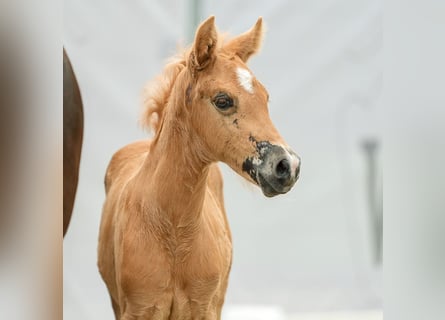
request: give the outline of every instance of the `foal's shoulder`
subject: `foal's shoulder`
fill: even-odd
[[[150,140],[141,140],[129,144],[123,147],[116,152],[114,154],[111,159],[106,172],[105,179],[105,188],[107,193],[113,180],[120,174],[125,174],[125,171],[130,171],[135,168],[139,166],[139,161],[142,160],[145,155],[149,150],[151,142]]]

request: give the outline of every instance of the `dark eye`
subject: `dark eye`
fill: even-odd
[[[233,105],[233,99],[230,97],[225,93],[218,93],[213,100],[213,104],[219,109],[223,111],[224,111],[232,107]]]

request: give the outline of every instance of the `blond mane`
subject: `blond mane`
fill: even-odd
[[[140,123],[143,128],[153,132],[156,136],[159,130],[164,111],[169,99],[175,82],[179,74],[186,66],[186,62],[187,50],[184,50],[169,60],[162,73],[144,87],[142,95],[143,103],[143,108]]]

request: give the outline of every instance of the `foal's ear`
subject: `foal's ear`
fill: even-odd
[[[192,68],[197,70],[201,70],[205,68],[211,61],[216,47],[217,39],[217,34],[214,21],[215,21],[215,17],[211,16],[199,26],[196,33],[194,42],[192,50],[190,57],[190,63]]]
[[[262,19],[260,16],[256,23],[251,29],[228,42],[225,48],[229,51],[236,53],[245,63],[251,56],[259,51],[262,41],[263,34]]]

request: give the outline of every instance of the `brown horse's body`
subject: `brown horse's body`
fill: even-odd
[[[65,236],[70,222],[78,183],[79,169],[83,136],[83,105],[78,84],[69,59],[64,48],[63,53],[63,235]]]
[[[192,49],[183,58],[169,64],[160,79],[148,92],[143,122],[150,123],[155,130],[154,140],[133,143],[119,150],[111,160],[105,177],[106,199],[103,209],[99,240],[99,269],[110,293],[116,318],[121,320],[142,319],[220,319],[232,258],[231,236],[224,206],[222,177],[216,162],[223,161],[245,178],[260,186],[266,197],[288,192],[298,178],[300,161],[298,157],[285,143],[269,119],[267,108],[268,94],[244,64],[258,49],[261,38],[261,18],[254,28],[223,46],[217,47],[217,35],[214,24],[214,18],[210,18],[198,29]]]

